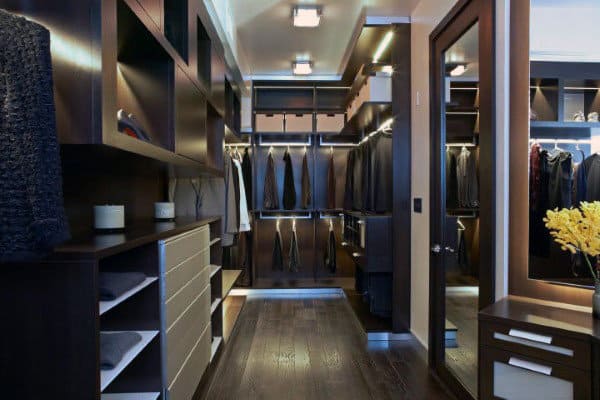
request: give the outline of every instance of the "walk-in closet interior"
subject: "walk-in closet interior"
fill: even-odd
[[[37,207],[54,212],[50,220],[40,213],[6,219],[16,230],[2,228],[2,298],[10,304],[2,317],[18,328],[2,335],[2,382],[13,382],[6,393],[9,398],[186,400],[204,397],[251,290],[290,290],[331,294],[343,300],[344,318],[367,339],[387,340],[395,335],[408,335],[410,322],[410,27],[406,19],[358,18],[357,26],[347,30],[349,42],[337,43],[344,58],[339,75],[321,79],[297,79],[313,62],[294,61],[295,76],[285,79],[243,77],[222,27],[223,6],[219,1],[155,0],[56,1],[0,1],[1,36],[13,47],[2,50],[2,74],[7,74],[6,101],[31,124],[23,127],[47,138],[49,150],[37,149],[35,155],[48,164],[42,177],[18,164],[23,178],[8,190],[34,193],[23,185],[33,182],[40,187],[34,196],[55,195]],[[10,96],[38,80],[46,84],[39,110],[36,96]],[[290,25],[308,9],[285,5],[294,13],[284,19]],[[56,130],[43,130],[40,121],[55,115]],[[26,227],[53,223],[50,233]],[[30,68],[33,55],[42,61]],[[23,349],[26,355],[12,351],[8,346]],[[19,71],[15,63],[24,63],[26,72]]]

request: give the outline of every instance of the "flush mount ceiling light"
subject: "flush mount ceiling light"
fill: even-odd
[[[378,63],[381,57],[389,45],[393,38],[393,31],[388,31],[379,45],[374,55],[373,60],[374,63]]]
[[[311,28],[319,26],[320,22],[321,15],[321,11],[320,7],[316,6],[297,6],[293,8],[293,25],[296,27],[309,27]]]
[[[450,71],[450,75],[453,77],[457,77],[463,75],[466,71],[467,69],[465,65],[459,65],[454,68],[454,69]]]
[[[309,61],[296,61],[292,63],[293,65],[293,73],[296,75],[308,75],[312,73],[312,63]]]

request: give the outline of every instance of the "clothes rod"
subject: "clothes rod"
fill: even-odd
[[[297,219],[312,219],[312,212],[307,212],[306,215],[264,215],[262,211],[260,212],[259,213],[259,219],[270,220],[277,220],[288,219],[292,220]]]
[[[225,147],[233,148],[240,147],[250,147],[253,145],[250,143],[241,143],[235,144],[231,143],[227,143],[226,142]]]
[[[340,147],[354,147],[358,146],[358,144],[350,142],[325,142],[322,135],[320,135],[319,138],[319,146]]]
[[[473,143],[446,143],[446,147],[477,147],[477,144]]]
[[[309,136],[307,141],[305,142],[263,142],[263,138],[262,135],[259,135],[259,146],[264,147],[304,147],[311,146],[312,144],[312,140],[311,136]]]
[[[541,138],[539,139],[529,139],[530,143],[536,143],[534,142],[545,144],[553,144],[557,143],[570,144],[592,144],[592,141],[589,139],[553,139]]]
[[[319,219],[332,219],[341,218],[343,217],[343,213],[336,213],[328,214],[323,212],[319,212]],[[333,215],[334,214],[336,215]]]

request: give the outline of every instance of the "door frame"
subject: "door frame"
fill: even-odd
[[[479,163],[480,199],[479,221],[480,253],[479,282],[479,310],[493,303],[495,298],[495,222],[496,218],[495,139],[495,4],[495,0],[460,0],[432,32],[429,39],[430,47],[430,131],[431,138],[430,174],[430,244],[439,243],[444,248],[444,231],[446,214],[445,205],[445,135],[443,131],[445,123],[441,117],[445,103],[443,94],[444,90],[443,74],[444,62],[443,55],[447,49],[477,22],[479,22],[480,126],[479,143],[480,159]],[[444,253],[437,254],[430,252],[429,351],[429,365],[436,375],[460,398],[474,398],[445,364],[445,266]]]

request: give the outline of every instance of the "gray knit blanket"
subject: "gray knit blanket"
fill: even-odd
[[[40,25],[0,9],[0,262],[27,261],[44,256],[55,246],[69,238],[69,231],[63,203],[60,155],[56,132],[56,128],[49,31]]]

